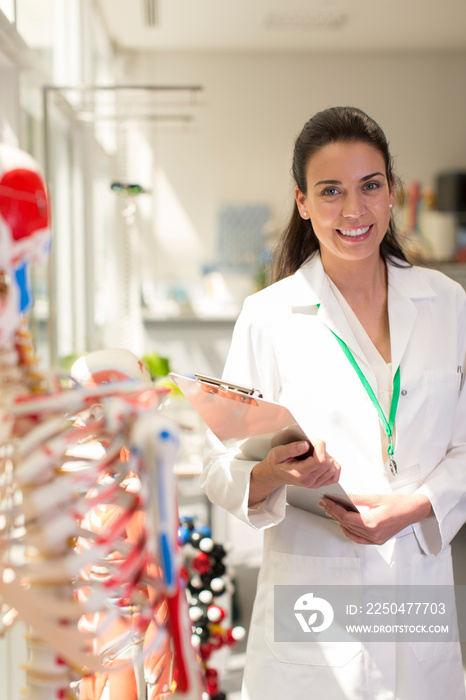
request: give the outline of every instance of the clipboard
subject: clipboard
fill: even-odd
[[[195,379],[171,373],[171,378],[207,425],[228,450],[237,450],[245,460],[260,461],[265,458],[272,447],[298,440],[306,440],[310,445],[310,451],[303,458],[312,453],[312,446],[309,439],[301,427],[287,408],[277,403],[264,400],[259,390],[228,383],[224,380],[202,375],[195,375]],[[315,490],[293,485],[287,485],[287,502],[291,505],[327,518],[324,510],[317,505],[324,496],[333,500],[349,510],[359,512],[349,496],[340,484],[336,483]]]

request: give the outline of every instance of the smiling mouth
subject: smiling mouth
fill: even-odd
[[[372,225],[367,226],[349,229],[337,229],[337,232],[341,235],[348,238],[359,238],[366,235],[372,227]]]

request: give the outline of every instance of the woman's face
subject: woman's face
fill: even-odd
[[[379,249],[389,225],[391,207],[395,202],[393,185],[387,179],[384,158],[376,148],[365,142],[335,142],[322,147],[310,159],[307,166],[307,194],[302,193],[297,187],[294,194],[302,218],[310,218],[315,233],[318,238],[323,262],[358,261],[380,258]]]

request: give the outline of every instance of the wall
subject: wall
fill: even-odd
[[[415,178],[432,185],[437,171],[449,168],[466,168],[466,94],[462,88],[462,77],[466,71],[466,53],[413,53],[399,54],[291,54],[167,53],[127,55],[127,68],[130,79],[140,84],[199,84],[205,87],[196,126],[180,137],[156,135],[157,161],[163,168],[202,244],[197,250],[191,250],[189,260],[181,258],[184,265],[199,266],[215,256],[216,213],[222,203],[267,202],[273,209],[273,229],[278,230],[288,215],[292,192],[289,174],[293,141],[306,119],[316,111],[337,104],[353,104],[365,110],[381,124],[390,140],[398,172],[406,183]],[[156,206],[164,208],[163,200]]]

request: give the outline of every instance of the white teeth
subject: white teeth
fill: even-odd
[[[366,226],[368,227],[363,227],[361,228],[348,230],[338,229],[339,232],[343,235],[349,237],[356,237],[360,236],[364,234],[369,230],[370,226]]]

